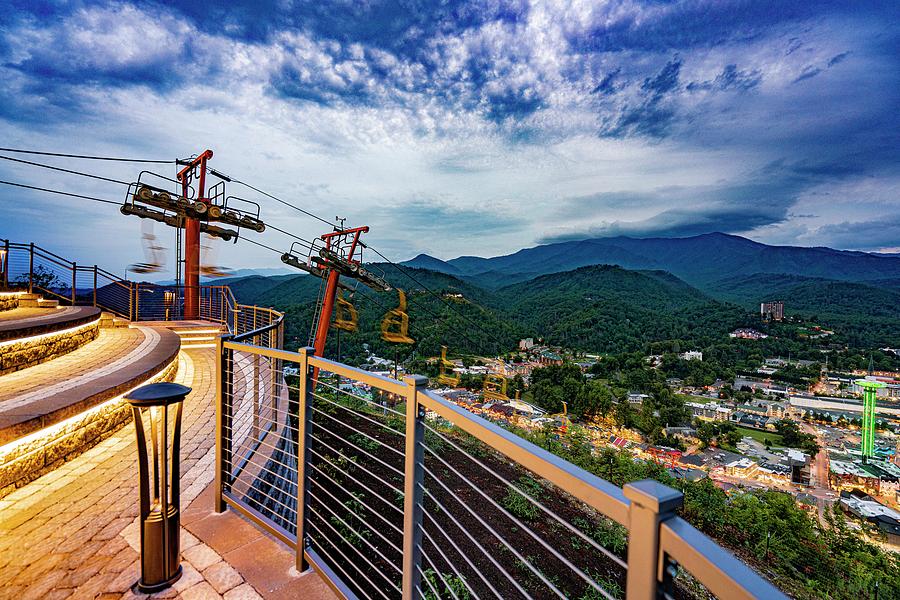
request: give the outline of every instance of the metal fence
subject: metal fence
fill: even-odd
[[[290,352],[253,343],[258,331],[218,341],[216,511],[232,507],[296,550],[297,568],[313,567],[343,597],[455,599],[486,598],[619,598],[648,600],[663,597],[784,598],[780,591],[675,514],[682,501],[681,493],[649,479],[619,488],[426,390],[424,377],[393,380],[312,355],[312,348]]]
[[[184,286],[131,281],[117,276],[96,266],[80,265],[32,243],[28,244],[0,240],[0,289],[11,288],[25,290],[70,305],[88,305],[97,307],[132,321],[171,321],[184,319]],[[226,285],[201,285],[199,291],[199,319],[224,325],[231,334],[238,335],[278,323],[280,332],[281,313],[272,309],[240,304]]]

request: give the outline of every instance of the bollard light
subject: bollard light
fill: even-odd
[[[140,387],[124,397],[132,407],[137,440],[140,506],[140,539],[141,576],[136,585],[137,590],[144,593],[153,593],[168,587],[180,578],[182,571],[180,563],[180,472],[180,441],[183,400],[192,388],[174,383],[155,383]],[[169,441],[170,408],[175,412],[172,426],[171,445]],[[144,430],[144,416],[149,416],[149,441]]]
[[[163,300],[165,308],[165,320],[168,321],[170,309],[173,305],[175,300],[175,292],[168,290],[163,292]]]

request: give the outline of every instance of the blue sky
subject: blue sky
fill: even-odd
[[[0,2],[0,146],[91,154],[174,159],[212,147],[215,167],[324,216],[372,226],[370,242],[395,260],[426,252],[445,259],[464,254],[493,255],[548,241],[616,235],[675,237],[722,230],[768,243],[895,251],[900,247],[900,4],[893,2],[682,1],[542,2],[491,0],[480,2],[326,2],[281,0],[216,3],[170,1],[156,3]],[[122,263],[142,261],[140,223],[107,206],[0,187],[4,221],[0,236],[32,241],[120,271]],[[121,186],[3,163],[1,178],[119,200],[125,196]],[[308,238],[321,233],[321,224],[234,186],[229,192],[262,201],[265,219]],[[219,244],[212,260],[231,268],[278,266],[277,257],[255,246]],[[133,181],[141,166],[47,161]],[[255,238],[279,249],[290,241],[274,231]],[[170,247],[174,236],[159,226],[155,233]]]

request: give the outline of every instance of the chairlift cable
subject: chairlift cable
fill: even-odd
[[[56,190],[7,181],[0,180],[0,184],[12,186],[39,191],[83,199],[120,206],[121,202],[113,201],[94,197]]]
[[[11,161],[53,170],[81,176],[124,185],[130,185],[130,183],[125,181],[110,178],[98,175],[67,169],[60,167],[5,156],[0,156],[0,159]]]
[[[47,152],[31,150],[7,148],[0,148],[0,151],[27,154],[79,159],[123,162],[142,163],[165,164],[174,164],[176,160],[160,160],[138,159],[115,157],[105,157],[97,156]]]
[[[261,194],[279,202],[304,214],[320,221],[334,228],[334,223],[297,206],[281,199],[273,195],[263,191],[245,182],[235,179],[230,180],[234,183],[242,185]]]

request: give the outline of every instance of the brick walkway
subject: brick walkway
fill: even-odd
[[[0,597],[19,600],[72,598],[83,599],[133,597],[130,588],[139,573],[138,552],[136,461],[133,425],[128,425],[108,439],[62,467],[14,492],[0,502]],[[182,443],[182,507],[187,506],[212,481],[214,454],[214,349],[195,349],[181,352],[177,380],[194,388],[185,402]],[[213,550],[182,528],[183,576],[174,586],[156,597],[245,599],[260,598],[254,588]]]

